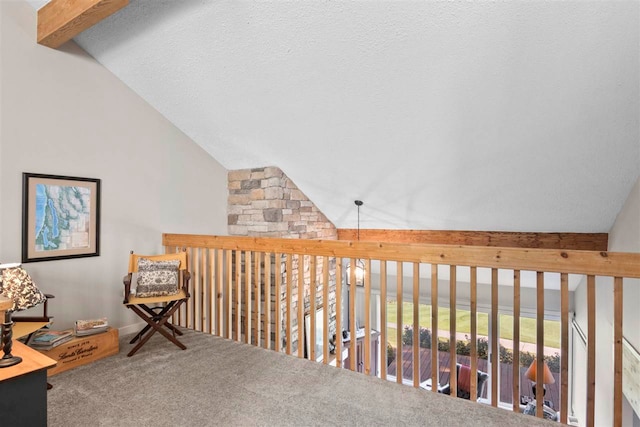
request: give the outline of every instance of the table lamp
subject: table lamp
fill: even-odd
[[[2,324],[2,343],[3,355],[0,359],[0,368],[13,366],[21,362],[22,358],[11,355],[12,343],[12,325],[11,316],[13,312],[25,310],[33,307],[45,302],[46,298],[44,294],[38,289],[29,275],[21,266],[18,262],[13,264],[0,264],[0,294],[13,302],[12,306],[6,310],[4,320]]]
[[[525,377],[533,382],[532,389],[534,397],[536,396],[537,369],[537,368],[537,357],[533,361],[525,373]],[[555,383],[555,379],[546,363],[543,360],[543,386],[546,384],[551,384]],[[546,393],[546,389],[544,389],[544,393]]]

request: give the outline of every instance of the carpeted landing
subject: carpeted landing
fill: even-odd
[[[120,338],[120,354],[50,377],[54,389],[48,390],[48,423],[50,427],[95,426],[281,426],[331,425],[394,426],[407,425],[472,426],[549,425],[545,420],[433,393],[270,351],[185,329],[181,340],[188,348],[183,351],[157,334],[134,357],[126,358],[131,336]]]

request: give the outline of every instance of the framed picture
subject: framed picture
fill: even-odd
[[[315,360],[318,362],[322,362],[323,358],[323,318],[324,320],[323,312],[323,308],[318,308],[315,314]],[[311,328],[311,322],[310,313],[305,316],[305,347],[307,358],[311,357],[310,356],[311,342],[310,344],[311,336],[310,330]]]
[[[94,256],[99,256],[100,220],[100,179],[23,173],[22,263]]]

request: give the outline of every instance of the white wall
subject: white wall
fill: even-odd
[[[613,418],[613,295],[612,280],[597,278],[596,293],[596,390],[595,425],[611,425]],[[609,233],[609,251],[620,252],[640,252],[640,179],[638,179],[617,217],[615,222]],[[640,349],[640,312],[637,307],[640,297],[640,280],[625,279],[623,286],[623,335],[636,349]],[[583,330],[587,332],[586,291],[586,283],[583,282],[575,291],[576,320]],[[633,425],[632,413],[627,406],[623,412],[625,416],[624,425]],[[586,373],[586,367],[577,367],[577,374]]]
[[[106,316],[115,327],[133,324],[138,319],[122,306],[122,278],[126,272],[129,251],[156,253],[162,251],[161,236],[162,232],[226,234],[227,170],[72,41],[59,50],[53,50],[36,44],[36,11],[24,1],[1,1],[0,5],[1,23],[1,43],[0,202],[0,262],[20,261],[21,251],[21,181],[23,172],[28,172],[98,178],[102,179],[101,252],[99,257],[29,263],[24,265],[41,289],[57,297],[49,303],[56,329],[68,327],[78,318]]]

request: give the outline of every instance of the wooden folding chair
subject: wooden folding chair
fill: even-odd
[[[25,337],[25,343],[29,343],[32,335],[40,329],[48,326],[51,322],[52,316],[48,316],[48,300],[54,298],[54,295],[48,294],[44,294],[46,298],[43,305],[43,312],[41,316],[12,316],[12,320],[14,323],[12,330],[14,339]]]
[[[124,277],[125,295],[123,303],[147,323],[144,328],[129,342],[132,344],[139,340],[138,344],[126,355],[130,357],[136,353],[154,334],[158,332],[181,349],[187,349],[175,336],[184,334],[169,321],[171,317],[189,297],[188,284],[191,275],[187,270],[187,256],[186,252],[171,254],[146,256],[132,253],[130,254],[128,275]],[[179,260],[178,275],[178,293],[174,295],[139,297],[131,294],[131,284],[134,273],[138,273],[138,261],[143,258],[153,261],[164,261]]]

